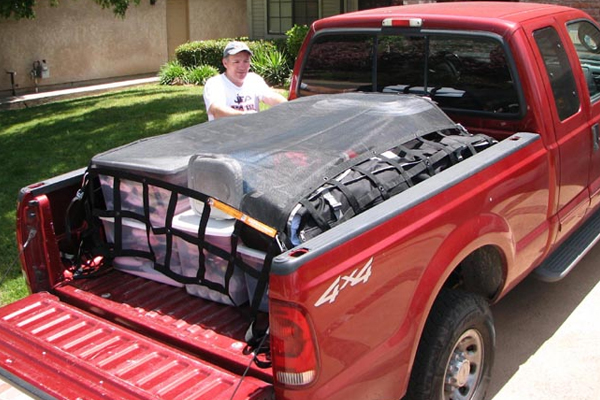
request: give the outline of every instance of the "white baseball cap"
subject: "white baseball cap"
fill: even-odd
[[[223,57],[226,57],[230,55],[234,55],[244,51],[248,52],[251,56],[253,54],[252,52],[246,44],[242,42],[236,41],[232,41],[227,44],[225,48],[223,53]]]

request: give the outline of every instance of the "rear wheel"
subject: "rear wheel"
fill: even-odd
[[[443,290],[436,300],[427,321],[419,346],[405,400],[483,400],[489,383],[494,356],[495,334],[492,316],[488,304],[482,297],[458,291]]]

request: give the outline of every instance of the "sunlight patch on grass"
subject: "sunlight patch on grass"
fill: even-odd
[[[175,125],[178,125],[183,123],[187,123],[197,117],[197,112],[187,111],[169,115],[167,118],[167,123]],[[207,119],[206,113],[202,111],[201,115]]]
[[[133,141],[178,130],[207,120],[202,99],[202,89],[196,86],[182,87],[167,87],[155,85],[142,86],[85,97],[59,101],[25,109],[0,111],[0,157],[3,161],[0,177],[0,273],[1,278],[17,255],[15,232],[16,202],[19,190],[27,185],[86,166],[94,155]],[[0,286],[0,304],[11,302],[27,294],[19,267],[10,269],[6,282]]]
[[[27,289],[24,277],[21,275],[17,277],[7,281],[2,284],[2,289],[0,292],[0,305],[8,304],[16,300],[24,297],[28,295],[29,293],[28,289]],[[4,269],[4,266],[0,266],[0,269]]]

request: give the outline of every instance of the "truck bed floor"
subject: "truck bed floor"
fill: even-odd
[[[178,348],[241,375],[250,364],[249,375],[268,382],[272,381],[272,369],[259,369],[251,360],[251,356],[241,353],[245,345],[244,336],[250,322],[244,309],[220,304],[187,294],[184,288],[173,287],[114,270],[103,275],[90,279],[75,280],[54,290],[61,300],[162,342]]]
[[[271,398],[270,384],[252,377],[246,377],[242,380],[239,376],[201,359],[143,335],[85,312],[48,293],[36,293],[0,309],[0,329],[3,339],[0,343],[0,375],[17,386],[40,398],[47,399],[112,399],[135,400],[151,399],[190,400],[226,400],[236,398],[263,400]]]

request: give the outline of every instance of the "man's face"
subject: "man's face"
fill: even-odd
[[[250,59],[251,57],[249,53],[245,51],[232,55],[228,56],[223,59],[223,64],[226,70],[225,73],[228,79],[238,86],[242,85],[247,74],[248,74],[250,67]]]

